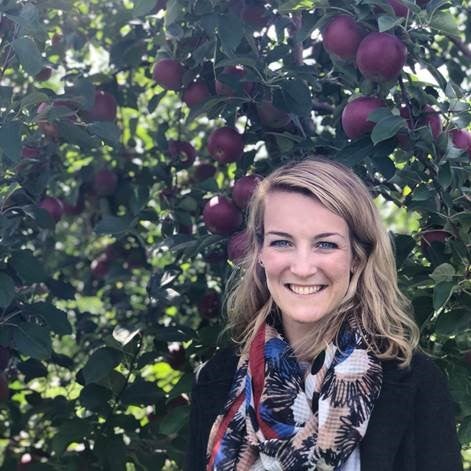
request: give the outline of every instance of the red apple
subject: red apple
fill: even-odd
[[[48,122],[46,118],[40,118],[37,119],[39,129],[48,137],[53,140],[57,140],[59,135],[58,128],[56,124]],[[46,112],[49,107],[49,103],[43,102],[38,106],[37,111],[38,115]]]
[[[236,233],[231,236],[228,242],[227,247],[228,259],[237,264],[241,262],[246,254],[249,248],[249,239],[246,231],[242,231]]]
[[[220,315],[221,307],[220,298],[218,293],[214,289],[210,289],[198,300],[197,305],[198,311],[201,317],[205,319],[212,319]]]
[[[215,130],[209,136],[207,145],[209,154],[221,163],[228,163],[237,161],[242,157],[244,144],[242,135],[238,133],[238,131],[229,127],[223,127]]]
[[[418,121],[418,126],[428,125],[430,128],[434,139],[437,139],[441,133],[442,129],[441,119],[439,114],[432,106],[426,105],[423,110],[423,114]]]
[[[39,73],[35,75],[35,80],[40,81],[40,82],[43,81],[49,80],[49,77],[50,79],[52,73],[52,69],[51,68],[46,66],[47,67],[43,67]]]
[[[256,188],[263,178],[259,175],[249,175],[242,177],[236,181],[232,190],[232,198],[235,204],[241,209],[245,209],[247,206]]]
[[[2,372],[0,374],[0,403],[2,402],[6,402],[9,398],[9,392],[8,383],[6,375]]]
[[[93,187],[95,191],[98,196],[110,196],[116,191],[118,182],[118,178],[117,174],[113,171],[108,169],[101,169],[95,174],[93,183]]]
[[[408,8],[403,4],[401,0],[387,0],[390,5],[393,9],[396,16],[401,17],[407,17],[408,12]]]
[[[181,345],[170,345],[168,348],[168,352],[165,357],[168,364],[175,370],[183,370],[185,363],[185,348]]]
[[[71,204],[64,200],[62,200],[62,202],[64,210],[64,214],[68,216],[73,216],[81,214],[85,207],[84,199],[83,196],[80,196],[75,204]]]
[[[422,253],[427,257],[429,253],[432,243],[444,243],[448,238],[452,236],[448,231],[441,229],[429,229],[431,230],[426,230],[421,233],[421,237],[420,241]]]
[[[47,196],[42,199],[43,200],[39,203],[39,207],[47,211],[53,220],[57,223],[61,218],[63,214],[63,207],[62,202],[58,199],[54,197]]]
[[[36,147],[26,145],[22,147],[22,149],[21,154],[22,158],[29,159],[34,159],[39,157],[40,155],[40,151],[41,150]]]
[[[184,90],[182,99],[186,104],[189,108],[193,108],[197,106],[208,99],[211,95],[209,90],[206,84],[202,81],[196,81],[192,83]]]
[[[374,97],[368,97],[364,96],[355,99],[348,103],[343,110],[341,119],[342,127],[346,135],[351,139],[355,139],[371,131],[376,124],[368,119],[369,114],[376,109],[385,106],[385,104],[381,99]]]
[[[194,167],[194,177],[196,181],[200,182],[210,178],[214,176],[216,172],[216,167],[214,167],[214,165],[207,163],[200,163]]]
[[[183,74],[184,70],[182,66],[178,61],[169,58],[165,58],[158,61],[155,65],[153,71],[153,77],[156,82],[165,89],[174,90],[179,90],[181,86]]]
[[[323,30],[322,35],[324,48],[331,54],[345,60],[354,60],[359,45],[363,37],[362,29],[361,28],[354,18],[348,15],[338,15],[333,17]]]
[[[229,66],[224,68],[222,74],[231,77],[233,81],[240,82],[245,93],[249,95],[253,89],[253,82],[243,82],[242,80],[246,73],[243,67],[239,66]],[[217,94],[221,96],[226,96],[230,97],[236,95],[236,91],[230,86],[216,79],[215,84],[215,89]]]
[[[466,150],[471,159],[471,133],[464,129],[454,129],[449,132],[452,139],[452,142],[455,147],[461,149]]]
[[[10,358],[10,352],[8,348],[3,346],[0,346],[0,372],[2,372],[7,368]]]
[[[378,82],[384,82],[394,79],[398,77],[406,61],[407,55],[407,50],[404,44],[395,36],[388,33],[372,32],[363,39],[358,47],[356,55],[356,63],[360,71],[365,78]]]
[[[266,26],[267,26],[269,18],[268,17],[268,13],[263,4],[259,2],[250,2],[245,1],[241,13],[241,18],[244,22],[249,24],[257,29],[261,29]]]
[[[288,113],[277,108],[269,101],[263,101],[256,105],[257,113],[259,117],[260,121],[262,125],[269,128],[276,129],[282,128],[288,125],[291,119]]]
[[[97,90],[95,94],[95,99],[93,107],[89,110],[87,114],[88,118],[92,121],[111,121],[115,120],[117,111],[117,103],[113,95],[109,93],[102,90]]]
[[[209,231],[216,234],[229,235],[236,231],[242,223],[242,214],[232,201],[223,196],[219,195],[211,198],[206,204],[203,210],[203,219]]]
[[[90,269],[92,276],[97,279],[101,279],[105,278],[109,270],[110,262],[105,253],[102,254],[91,262]]]
[[[178,162],[181,166],[185,168],[189,167],[193,164],[196,157],[196,151],[194,147],[190,143],[186,141],[182,141],[170,140],[168,143],[168,150],[172,160]]]

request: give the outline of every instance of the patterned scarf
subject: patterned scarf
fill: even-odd
[[[348,460],[364,436],[374,404],[380,393],[382,381],[382,369],[380,361],[368,350],[353,322],[351,318],[343,324],[336,344],[332,342],[314,361],[304,374],[289,344],[276,328],[268,323],[263,324],[258,331],[247,354],[241,355],[228,399],[221,414],[216,418],[210,433],[207,451],[208,460],[207,471],[258,471],[315,470],[330,471],[339,470]]]

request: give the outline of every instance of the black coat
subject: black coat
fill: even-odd
[[[457,439],[452,400],[448,391],[446,377],[430,358],[420,353],[416,353],[409,369],[399,369],[396,362],[390,361],[383,362],[383,386],[379,397],[375,404],[365,436],[360,445],[361,471],[458,471],[463,470],[459,443]],[[199,371],[193,386],[189,441],[185,462],[185,471],[205,471],[205,456],[209,433],[214,420],[223,407],[231,385],[238,359],[233,350],[227,348],[218,352]]]

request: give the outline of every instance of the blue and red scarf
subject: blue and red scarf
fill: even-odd
[[[374,404],[380,393],[382,381],[382,369],[380,361],[369,350],[351,319],[344,323],[336,342],[331,343],[312,363],[304,373],[289,344],[278,330],[268,323],[263,324],[258,331],[247,354],[241,355],[231,389],[223,411],[216,419],[211,429],[207,451],[207,471],[307,470],[356,470],[360,464],[352,465],[354,455],[358,456],[358,446],[365,433]]]

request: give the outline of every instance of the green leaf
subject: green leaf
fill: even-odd
[[[44,327],[39,325],[22,322],[15,326],[16,327],[13,332],[13,341],[16,349],[23,354],[39,360],[43,360],[47,359],[51,356],[52,350],[50,335],[48,330]]]
[[[459,437],[460,443],[466,444],[471,442],[471,416],[467,416],[462,421],[459,428]]]
[[[4,308],[8,307],[15,296],[15,286],[14,282],[11,277],[4,273],[0,273],[0,308]]]
[[[158,387],[155,383],[148,382],[139,378],[127,387],[121,396],[123,403],[130,405],[151,405],[155,403],[164,396],[163,392]]]
[[[126,217],[120,217],[105,215],[96,225],[94,229],[96,233],[100,235],[105,234],[111,234],[116,235],[125,233],[129,231],[131,227],[131,222],[130,218]]]
[[[456,273],[455,268],[451,264],[447,263],[443,263],[436,267],[430,275],[431,278],[437,283],[448,281],[452,281]]]
[[[301,79],[291,79],[289,80],[284,80],[278,84],[281,86],[281,91],[275,91],[273,104],[283,110],[289,113],[293,113],[302,116],[308,116],[312,108],[312,100],[309,88]]]
[[[232,56],[239,45],[244,35],[244,25],[240,18],[232,14],[219,15],[218,34],[221,44],[221,48],[224,53],[229,56]]]
[[[436,332],[442,335],[449,336],[459,334],[471,329],[471,312],[467,309],[460,308],[458,309],[453,309],[452,311],[446,312],[441,313],[437,321],[436,328]]]
[[[396,135],[399,130],[406,127],[406,122],[403,117],[393,115],[383,119],[377,122],[371,133],[371,139],[374,144],[375,145],[392,137]]]
[[[177,433],[187,422],[189,414],[189,407],[185,406],[181,406],[172,410],[172,413],[164,416],[159,424],[158,428],[159,432],[165,435],[172,435]]]
[[[374,163],[376,167],[388,181],[390,179],[395,175],[396,169],[394,162],[389,156],[385,155],[379,155],[374,158]]]
[[[96,412],[103,412],[109,409],[108,401],[112,398],[112,392],[106,388],[93,383],[92,383],[85,386],[80,393],[80,401],[83,406],[89,410]]]
[[[108,437],[99,436],[96,441],[94,449],[94,453],[98,456],[101,464],[100,469],[112,471],[126,471],[126,463],[128,452],[127,446],[124,444],[122,435],[116,435]]]
[[[135,18],[149,14],[155,9],[156,4],[156,0],[134,0],[133,2],[134,6],[132,12],[134,18]]]
[[[57,123],[59,131],[59,135],[65,140],[70,143],[78,145],[82,150],[88,150],[95,147],[99,147],[101,141],[95,137],[91,135],[86,131],[84,127],[74,124],[68,120],[62,120]]]
[[[85,420],[76,418],[75,419],[67,420],[60,425],[56,434],[52,439],[52,448],[57,456],[61,456],[72,442],[81,442],[83,438],[91,432],[92,428],[91,424]]]
[[[433,295],[433,304],[434,310],[437,310],[444,306],[451,296],[456,283],[448,281],[438,283],[434,288]]]
[[[451,184],[452,180],[452,175],[450,166],[449,162],[445,162],[444,164],[440,165],[438,173],[438,180],[440,184],[443,188],[446,188]]]
[[[102,139],[106,143],[112,146],[118,145],[120,140],[121,134],[120,130],[117,125],[111,122],[94,122],[89,125],[88,128],[89,131]]]
[[[121,352],[108,347],[104,347],[97,350],[91,355],[82,371],[86,384],[97,382],[103,379],[120,363],[122,356]]]
[[[396,263],[399,268],[406,259],[416,245],[414,238],[408,235],[402,234],[394,234],[394,242]]]
[[[323,2],[316,0],[289,0],[284,2],[278,7],[278,11],[282,13],[287,13],[291,11],[304,10],[312,10],[313,6],[317,6]]]
[[[360,163],[365,160],[368,156],[372,154],[373,150],[373,145],[369,136],[365,136],[361,138],[350,143],[349,143],[339,151],[336,155],[336,160],[340,161],[348,166],[352,167]]]
[[[179,380],[172,389],[169,394],[169,400],[179,396],[183,393],[187,393],[191,392],[193,380],[193,373],[185,373]]]
[[[42,102],[47,102],[49,98],[46,94],[41,92],[33,91],[22,98],[20,102],[20,105],[22,109],[33,105],[36,105]]]
[[[36,315],[39,315],[46,323],[50,329],[52,331],[60,335],[68,335],[72,334],[72,328],[70,323],[67,318],[67,314],[50,303],[46,302],[38,302],[30,306],[31,311]]]
[[[39,361],[31,358],[18,364],[18,368],[25,376],[25,382],[29,382],[32,378],[33,379],[41,377],[46,377],[48,373],[47,368]]]
[[[433,15],[430,21],[430,27],[440,32],[458,39],[460,38],[460,32],[457,25],[456,21],[455,16],[451,14],[448,10],[436,10]]]
[[[16,38],[12,43],[13,47],[20,63],[28,74],[33,75],[38,74],[43,67],[44,63],[39,50],[35,42],[31,38],[27,37]]]
[[[0,126],[0,147],[9,159],[13,162],[18,162],[20,158],[21,148],[21,130],[22,124],[18,121],[10,121]]]
[[[388,15],[381,15],[378,19],[378,28],[380,32],[384,32],[389,30],[402,23],[403,19],[401,18],[395,18]]]
[[[125,327],[120,326],[116,326],[113,331],[113,338],[117,341],[123,346],[125,346],[132,341],[134,337],[140,333],[141,329],[139,328],[135,328],[129,329]]]
[[[43,281],[48,277],[44,270],[44,266],[33,253],[31,250],[26,249],[20,251],[14,252],[9,263],[24,283],[29,284]]]

